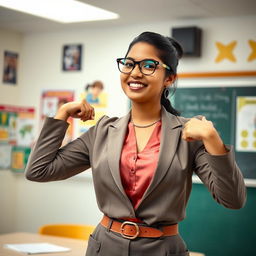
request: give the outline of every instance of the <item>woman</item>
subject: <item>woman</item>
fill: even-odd
[[[144,255],[151,256],[171,255],[182,256],[189,254],[185,243],[178,233],[178,222],[184,219],[186,206],[192,186],[192,173],[196,173],[208,188],[217,202],[229,208],[237,209],[243,207],[246,196],[245,187],[241,173],[235,162],[233,149],[224,145],[212,123],[203,117],[187,119],[180,117],[167,98],[168,87],[175,82],[178,60],[182,53],[181,46],[174,40],[152,32],[144,32],[134,39],[129,47],[125,58],[117,59],[119,69],[121,73],[121,83],[123,91],[132,102],[131,111],[125,116],[121,118],[111,118],[104,116],[96,124],[80,137],[67,145],[59,149],[68,124],[64,121],[70,116],[86,121],[94,118],[94,110],[86,101],[80,102],[71,102],[62,106],[55,117],[47,119],[28,163],[26,175],[28,179],[41,182],[65,179],[91,167],[98,205],[104,216],[101,222],[90,237],[86,255],[117,256],[140,256]]]

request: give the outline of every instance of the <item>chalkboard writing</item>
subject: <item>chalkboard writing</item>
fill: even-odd
[[[236,135],[236,100],[237,96],[256,96],[256,87],[208,87],[192,88],[178,88],[174,95],[174,105],[176,109],[180,111],[182,116],[187,117],[192,117],[198,115],[202,115],[206,117],[206,119],[211,120],[222,138],[225,144],[235,145]],[[236,152],[236,159],[240,168],[243,172],[245,178],[251,178],[256,179],[256,169],[255,165],[256,159],[256,153],[244,152]]]
[[[231,102],[232,100],[232,96],[229,91],[225,88],[178,88],[175,94],[175,107],[180,110],[182,115],[186,117],[192,117],[196,115],[202,115],[206,117],[206,119],[211,120],[225,142],[226,143],[231,143],[230,138],[231,125],[230,120],[232,110],[232,106]]]

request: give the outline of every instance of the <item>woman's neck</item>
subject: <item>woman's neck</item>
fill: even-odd
[[[161,104],[152,106],[152,105],[147,104],[135,103],[133,101],[132,105],[131,114],[131,118],[135,123],[143,125],[143,124],[147,124],[155,121],[161,118]]]

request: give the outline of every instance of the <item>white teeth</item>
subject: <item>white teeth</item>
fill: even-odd
[[[141,88],[145,86],[142,84],[134,83],[130,83],[129,86],[135,88]]]

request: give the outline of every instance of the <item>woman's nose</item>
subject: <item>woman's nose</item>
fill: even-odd
[[[141,72],[138,64],[137,63],[131,73],[131,76],[134,77],[141,77],[143,74]]]

